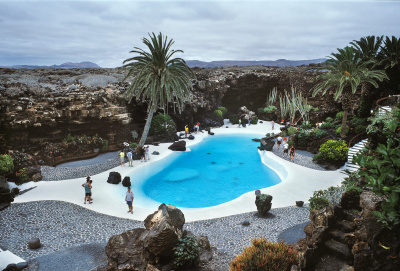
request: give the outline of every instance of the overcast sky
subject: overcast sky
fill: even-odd
[[[326,0],[310,1],[286,1],[282,0],[246,1],[222,0],[206,1],[202,0],[162,1],[87,1],[66,0],[62,1],[42,1],[0,0],[0,65],[48,65],[72,62],[91,61],[103,67],[120,67],[124,59],[134,56],[128,52],[135,47],[146,48],[140,38],[147,37],[149,32],[162,33],[175,40],[174,49],[181,49],[185,53],[177,55],[187,60],[211,61],[216,60],[274,60],[281,59],[298,60],[322,58],[349,44],[353,40],[369,35],[383,35],[400,37],[400,1],[330,1]]]

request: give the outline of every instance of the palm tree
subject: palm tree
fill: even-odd
[[[192,84],[190,79],[195,75],[182,58],[172,58],[175,53],[184,51],[180,50],[172,50],[171,47],[174,43],[172,39],[168,41],[167,36],[163,37],[161,33],[156,36],[153,32],[149,39],[143,37],[142,41],[148,48],[150,52],[147,52],[137,47],[129,53],[139,54],[137,56],[127,59],[123,63],[125,68],[130,70],[124,80],[134,75],[133,80],[127,91],[126,96],[129,102],[135,97],[143,102],[147,102],[148,106],[147,113],[147,118],[143,133],[139,144],[140,148],[144,145],[149,131],[154,112],[159,108],[167,109],[170,102],[180,113],[184,107],[184,103],[190,99]]]
[[[381,48],[381,50],[378,56],[380,63],[384,68],[389,78],[389,80],[386,87],[389,91],[389,93],[398,94],[400,90],[400,75],[399,77],[400,71],[400,38],[396,38],[395,36],[390,37],[392,38],[386,37],[383,43],[385,44]]]
[[[376,60],[382,43],[383,37],[384,36],[380,36],[376,37],[372,35],[372,36],[363,37],[359,40],[353,40],[353,42],[350,42],[355,48],[360,55],[361,57],[361,61],[366,62],[371,62],[371,63],[368,68],[373,68],[373,66],[377,64]],[[366,83],[367,82],[362,82],[361,85],[361,94],[368,98],[370,94],[370,84]]]
[[[334,99],[336,100],[341,96],[342,108],[344,112],[343,115],[341,131],[341,137],[345,139],[346,133],[346,126],[348,113],[351,108],[353,95],[356,91],[358,86],[363,82],[371,84],[375,87],[379,87],[375,80],[381,81],[387,77],[384,71],[369,69],[370,61],[362,61],[360,54],[352,47],[346,47],[343,49],[338,49],[338,53],[333,53],[329,56],[323,68],[329,71],[316,76],[315,81],[320,81],[313,88],[313,97],[319,92],[322,91],[322,96],[329,90],[335,90],[335,94]]]

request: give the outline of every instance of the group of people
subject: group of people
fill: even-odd
[[[196,135],[200,130],[200,123],[198,122],[194,125],[193,130]],[[189,127],[187,123],[185,126],[185,137],[187,137],[189,133]]]
[[[291,147],[290,147],[287,141],[287,138],[282,138],[280,135],[277,139],[277,148],[280,149],[280,146],[283,142],[283,152],[282,156],[283,158],[286,153],[288,159],[290,157],[291,160],[294,161],[295,152],[295,148],[293,144]]]
[[[141,162],[147,162],[147,160],[150,160],[149,153],[149,146],[144,147],[140,147],[138,146],[135,152],[140,155],[141,159],[140,157]],[[128,157],[128,162],[130,167],[133,167],[133,155],[132,150],[129,150],[126,154],[127,159]],[[124,166],[125,162],[125,153],[122,149],[119,155],[121,163],[121,166]]]
[[[92,185],[93,181],[89,175],[86,179],[86,182],[82,184],[82,187],[84,187],[85,195],[84,200],[84,204],[86,204],[86,202],[90,202],[88,203],[91,204],[93,203],[92,192]],[[132,213],[133,215],[133,209],[132,204],[134,197],[134,195],[129,186],[125,198],[126,203],[127,201],[128,209],[128,213]]]

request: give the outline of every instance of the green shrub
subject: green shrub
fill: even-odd
[[[158,114],[152,118],[152,120],[149,132],[152,135],[161,135],[167,133],[176,133],[176,124],[168,114]]]
[[[297,128],[296,128],[292,126],[287,129],[288,133],[288,135],[292,135],[295,134],[296,130],[297,132]]]
[[[307,130],[312,128],[312,124],[311,123],[307,123],[306,122],[302,123],[299,127],[299,128],[304,129],[306,129]]]
[[[222,118],[223,114],[221,110],[215,110],[213,113],[214,116],[218,118]]]
[[[251,119],[250,123],[255,125],[256,124],[258,123],[258,119],[257,115],[254,115]]]
[[[13,197],[17,196],[18,194],[19,196],[20,190],[18,187],[14,187],[16,188],[12,188],[10,193],[11,193]]]
[[[319,155],[315,155],[313,158],[313,161],[322,162],[320,161],[333,162],[343,162],[347,160],[347,157],[348,147],[345,141],[341,140],[328,140],[326,143],[322,144],[319,150]]]
[[[218,111],[219,109],[222,113],[222,116],[226,114],[228,111],[229,110],[225,107],[221,107],[223,106],[219,107],[218,106]]]
[[[26,168],[21,168],[23,169],[18,170],[15,175],[16,175],[17,179],[22,183],[26,182],[29,179]]]
[[[324,191],[320,190],[318,191],[314,191],[313,195],[309,200],[310,203],[309,208],[312,210],[319,210],[330,205],[330,204],[329,200],[325,197],[325,195]]]
[[[297,141],[298,146],[307,146],[310,141],[311,138],[311,134],[302,130],[297,131],[296,133],[298,136],[298,143]]]
[[[338,112],[335,117],[337,121],[338,120],[342,120],[343,116],[343,111],[339,112]]]
[[[238,124],[239,122],[239,117],[236,115],[232,115],[229,120],[231,124]]]
[[[197,237],[191,236],[187,236],[180,239],[177,246],[175,247],[174,252],[174,264],[175,266],[178,270],[185,269],[198,266],[198,265],[200,261],[200,248],[197,243],[196,238]]]
[[[271,136],[274,136],[276,134],[273,132],[272,131]]]
[[[319,139],[323,138],[329,135],[329,133],[327,131],[318,129],[318,130],[315,134],[316,138]]]
[[[257,109],[257,114],[259,115],[263,115],[265,113],[264,108],[261,107]]]
[[[325,121],[328,123],[334,122],[332,121],[335,120],[331,117],[327,117]]]
[[[70,142],[74,142],[75,140],[75,136],[74,138],[71,134],[67,134],[67,136],[62,140],[65,142],[69,143]]]
[[[338,127],[335,131],[336,134],[339,135],[341,134],[341,128],[343,127],[339,126],[341,127]],[[346,126],[346,136],[349,132],[349,126]]]
[[[279,134],[283,137],[287,136],[287,132],[285,131],[283,131]]]
[[[266,137],[270,137],[270,133],[268,133],[267,132]]]
[[[268,105],[270,106],[264,108],[264,112],[268,114],[270,114],[274,113],[277,109],[275,106],[271,105]]]
[[[320,129],[330,129],[334,127],[333,123],[329,122],[324,122],[326,123],[322,123],[320,126]]]
[[[103,140],[103,146],[102,146],[100,151],[103,153],[107,152],[108,150],[109,144],[108,140]]]
[[[137,148],[138,144],[139,143],[134,143],[134,142],[130,144],[129,147],[134,150]]]
[[[290,248],[282,241],[275,243],[268,241],[264,238],[256,238],[252,240],[252,245],[248,247],[243,250],[242,254],[239,255],[231,262],[230,267],[230,271],[250,271],[257,270],[280,271],[289,271],[291,268],[291,266],[298,263],[298,253],[294,250]]]
[[[12,157],[9,155],[5,154],[0,156],[0,175],[2,175],[4,176],[10,173],[14,170],[14,166]]]
[[[289,148],[290,147],[292,147],[295,143],[295,142],[291,140],[292,141],[288,141]]]
[[[350,121],[350,125],[356,127],[354,126],[362,125],[366,125],[368,124],[368,120],[367,118],[363,118],[353,117]]]

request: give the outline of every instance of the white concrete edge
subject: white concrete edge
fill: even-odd
[[[85,182],[85,178],[80,178],[61,181],[49,182],[44,181],[35,183],[31,182],[20,186],[20,189],[26,189],[37,185],[37,188],[15,198],[15,203],[46,200],[54,200],[70,202],[94,211],[112,216],[142,221],[150,214],[157,210],[160,203],[150,200],[139,204],[140,200],[134,200],[134,214],[128,214],[125,202],[125,190],[121,189],[122,185],[111,185],[106,182],[110,171],[118,171],[122,177],[137,174],[142,171],[155,171],[160,170],[154,162],[166,159],[174,152],[167,150],[171,143],[165,143],[157,146],[150,145],[150,153],[157,150],[161,155],[151,155],[151,160],[147,162],[134,161],[134,167],[120,166],[93,176],[94,183],[93,192],[94,204],[83,204],[83,189],[80,185]],[[264,193],[273,195],[272,207],[276,208],[294,205],[296,200],[308,201],[314,191],[334,186],[339,185],[346,175],[336,171],[319,171],[300,166],[279,157],[270,152],[260,152],[260,156],[263,162],[272,168],[281,177],[282,182],[271,187],[260,189]],[[254,190],[231,201],[216,206],[204,208],[180,208],[184,214],[187,222],[209,219],[256,211]],[[258,134],[262,137],[271,132],[280,132],[279,125],[275,124],[275,130],[271,130],[270,122],[265,122],[243,128],[239,128],[235,125],[228,124],[223,127],[210,129],[217,134],[228,134],[237,133]],[[188,151],[192,145],[197,144],[209,135],[205,132],[196,134],[194,140],[186,140]],[[134,190],[138,183],[131,179],[135,198],[140,192]]]

